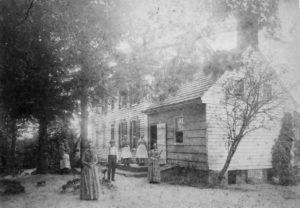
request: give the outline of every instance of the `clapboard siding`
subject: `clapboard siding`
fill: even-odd
[[[201,129],[203,130],[197,129],[187,129],[183,131],[184,136],[187,137],[191,138],[198,137],[205,137],[206,135],[206,130],[204,129],[205,130]]]
[[[185,167],[190,167],[192,166],[199,169],[207,169],[206,129],[205,116],[205,105],[197,103],[191,103],[183,106],[166,111],[154,113],[148,115],[149,124],[166,123],[167,127],[167,163],[178,164]],[[175,132],[176,131],[175,124],[175,120],[179,117],[183,117],[184,121],[183,128],[183,143],[176,143]]]
[[[268,123],[268,129],[260,129],[251,133],[243,138],[233,158],[229,167],[229,170],[255,169],[270,168],[271,166],[271,152],[274,141],[278,136],[280,129],[280,119],[283,112],[280,106],[274,114],[278,114],[278,119]],[[221,101],[224,96],[221,90],[221,84],[231,72],[226,72],[220,80],[212,86],[202,97],[202,102],[206,103],[207,139],[207,153],[209,169],[219,171],[223,166],[225,162],[228,150],[225,144],[226,138],[226,132],[222,125],[223,125],[220,121],[221,117],[225,118],[225,110]]]
[[[106,114],[102,114],[94,113],[91,115],[93,122],[93,127],[90,131],[90,135],[94,135],[94,139],[96,142],[98,151],[98,155],[101,159],[106,160],[108,155],[109,142],[111,138],[111,126],[114,122],[114,136],[117,146],[120,147],[119,140],[119,124],[122,120],[127,122],[127,137],[129,140],[130,128],[130,121],[137,119],[141,120],[140,121],[140,135],[144,135],[145,142],[148,142],[148,126],[147,115],[141,112],[146,109],[151,103],[144,101],[139,104],[132,106],[128,106],[127,108],[123,108],[119,109],[118,102],[115,102],[114,110],[111,110],[109,105],[109,109]],[[119,152],[118,159],[120,159],[120,154],[121,150],[119,147]],[[134,153],[134,150],[131,151]]]
[[[167,159],[167,163],[170,164],[178,165],[182,167],[187,167],[197,169],[203,170],[207,170],[208,168],[207,162],[199,162],[185,161],[179,160]]]
[[[177,153],[175,152],[182,153],[206,153],[206,145],[168,145],[167,147],[167,151],[170,152]]]
[[[199,154],[182,153],[178,153],[168,152],[168,159],[170,159],[182,161],[199,162],[206,162],[207,160],[207,156],[206,154],[202,154],[198,153]]]
[[[193,145],[201,145],[206,146],[207,140],[206,142],[206,137],[185,137],[183,141],[183,143],[179,144],[175,144],[179,146],[180,145],[188,145],[186,146]],[[167,143],[168,147],[170,145],[174,145],[175,143],[175,138],[173,137],[171,138],[167,138]]]

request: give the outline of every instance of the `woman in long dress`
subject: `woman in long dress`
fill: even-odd
[[[68,173],[71,168],[70,164],[70,160],[69,155],[68,153],[64,152],[62,158],[62,160],[60,162],[60,166],[61,172],[62,174],[67,173]]]
[[[60,143],[60,154],[61,158],[60,163],[60,173],[63,174],[69,173],[69,172],[71,168],[70,163],[70,159],[69,155],[70,149],[67,142],[65,141],[67,140],[62,140],[64,141]]]
[[[129,166],[130,161],[132,157],[132,156],[128,142],[127,143],[126,139],[123,139],[123,147],[121,153],[121,160],[124,165],[125,166]]]
[[[146,141],[142,138],[144,137],[142,135],[141,137],[138,141],[138,142],[137,146],[138,145],[137,149],[136,154],[137,163],[140,165],[144,165],[146,162],[148,158],[148,154],[146,145]]]
[[[90,145],[85,152],[83,154],[82,158],[82,162],[83,168],[81,172],[80,196],[81,201],[82,200],[97,200],[99,196],[99,192],[100,186],[98,172],[97,161],[97,157],[93,150],[92,152]]]
[[[153,144],[153,148],[149,153],[149,158],[148,175],[148,181],[151,183],[160,183],[161,178],[160,173],[160,164],[159,160],[161,151],[160,153],[157,148],[157,144],[155,143]]]

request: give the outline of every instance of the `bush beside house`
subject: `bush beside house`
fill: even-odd
[[[277,182],[281,185],[291,185],[296,183],[296,179],[294,173],[291,162],[292,160],[292,154],[291,154],[293,143],[294,138],[294,134],[292,129],[293,125],[292,119],[292,115],[288,113],[286,113],[283,118],[282,121],[282,126],[280,132],[280,134],[273,147],[272,152],[272,159],[273,173],[275,177],[278,177],[279,181]]]

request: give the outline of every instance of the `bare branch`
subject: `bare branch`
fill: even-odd
[[[31,1],[25,13],[25,16],[21,22],[17,25],[15,26],[17,27],[24,23],[26,21],[29,16],[30,12],[33,7],[34,3],[35,0],[31,0]]]

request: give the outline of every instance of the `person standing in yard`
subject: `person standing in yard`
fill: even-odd
[[[61,174],[67,174],[70,170],[71,169],[70,162],[69,154],[66,152],[64,152],[62,157],[62,161],[61,159],[60,164]]]
[[[108,178],[109,182],[111,178],[112,181],[115,181],[115,173],[117,158],[117,149],[115,145],[115,140],[111,140],[110,143],[108,159]]]
[[[130,160],[132,157],[132,156],[129,145],[126,139],[124,137],[122,141],[122,145],[123,143],[122,147],[123,146],[121,154],[121,160],[124,165],[125,166],[129,166]]]
[[[99,180],[97,162],[97,157],[95,153],[91,148],[91,143],[89,143],[86,150],[83,154],[82,157],[82,162],[81,160],[83,167],[81,172],[80,193],[80,199],[83,200],[97,200],[99,196],[100,185]]]
[[[143,166],[146,162],[148,158],[147,148],[146,145],[146,141],[142,138],[144,138],[143,134],[138,141],[138,142],[137,146],[138,145],[136,153],[137,163],[141,166]]]
[[[160,175],[160,160],[159,160],[161,152],[159,152],[157,148],[157,144],[155,143],[153,144],[153,148],[149,153],[149,157],[148,174],[148,181],[151,183],[160,183],[161,178]]]
[[[65,174],[69,173],[69,172],[71,168],[70,164],[69,149],[67,142],[64,139],[63,141],[60,145],[61,156],[60,165],[60,172],[61,174]]]

